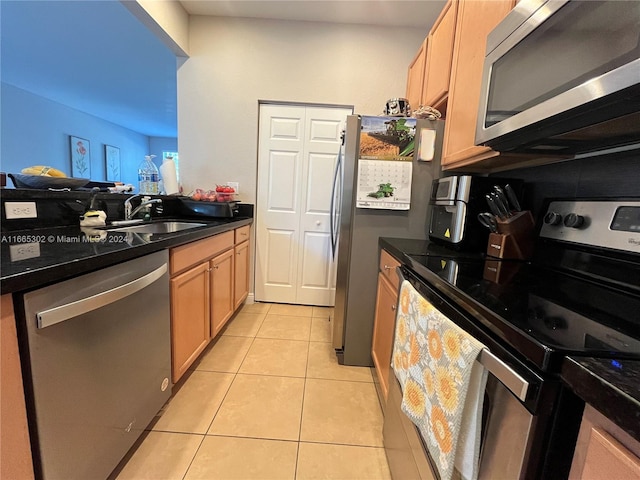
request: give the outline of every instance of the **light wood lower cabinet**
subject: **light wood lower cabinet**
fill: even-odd
[[[234,293],[235,303],[234,308],[237,309],[244,302],[248,295],[249,289],[249,241],[244,241],[234,247],[235,253],[235,270]]]
[[[398,261],[383,249],[380,256],[380,271],[378,275],[378,281],[372,345],[371,351],[377,377],[384,402],[387,398],[389,389],[390,368],[394,335],[396,312],[396,306],[398,301],[399,279],[396,273],[396,267],[400,265]]]
[[[224,326],[231,317],[235,311],[234,292],[234,250],[230,249],[214,258],[210,261],[211,283],[211,337],[214,337]]]
[[[568,480],[605,480],[618,479],[623,480],[640,479],[640,443],[590,405],[586,404],[584,413]]]
[[[18,344],[12,297],[9,293],[1,297],[0,314],[0,351],[2,355],[0,366],[0,478],[26,480],[33,479],[34,475],[27,420],[21,368],[18,348]]]
[[[172,359],[173,372],[172,379],[175,384],[199,356],[211,340],[219,333],[248,296],[249,280],[249,239],[250,227],[249,225],[171,249],[170,254],[171,287]]]
[[[210,273],[209,262],[203,262],[170,280],[171,302],[172,378],[174,383],[178,381],[208,344],[211,337],[210,332]]]

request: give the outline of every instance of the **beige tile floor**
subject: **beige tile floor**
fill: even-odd
[[[117,480],[142,479],[164,480],[221,479],[258,480],[275,479],[327,479],[360,480],[391,479],[382,443],[382,413],[369,368],[339,366],[330,343],[329,308],[257,303],[243,306],[224,330],[174,389],[173,396],[116,475]]]

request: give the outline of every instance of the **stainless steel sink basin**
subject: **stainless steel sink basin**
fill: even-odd
[[[179,221],[166,221],[162,222],[158,222],[113,228],[110,228],[109,231],[155,234],[172,233],[184,230],[205,226],[208,224],[207,223]]]

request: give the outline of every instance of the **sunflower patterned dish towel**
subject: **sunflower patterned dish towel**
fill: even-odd
[[[420,295],[406,279],[401,287],[397,314],[392,366],[403,390],[402,410],[418,427],[442,480],[450,480],[456,466],[462,478],[476,479],[480,441],[480,427],[483,395],[487,376],[486,369],[475,361],[485,346],[456,325]]]

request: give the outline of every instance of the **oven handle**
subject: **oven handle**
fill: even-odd
[[[153,283],[168,271],[166,262],[158,268],[145,275],[127,283],[100,293],[60,306],[36,313],[37,323],[37,328],[42,329],[70,319],[118,301],[139,291]]]
[[[530,383],[504,362],[497,357],[485,347],[480,353],[477,360],[491,374],[495,377],[518,398],[525,403],[529,391]],[[406,278],[402,271],[402,266],[398,266],[396,270],[401,285]]]
[[[523,402],[526,400],[530,383],[526,380],[513,369],[485,348],[479,354],[477,361],[486,368],[488,372],[494,376],[508,389],[518,398]]]

